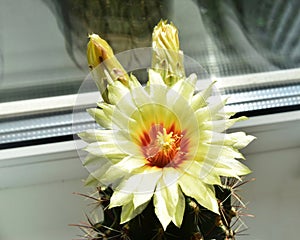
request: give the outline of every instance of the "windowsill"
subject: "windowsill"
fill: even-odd
[[[88,173],[81,163],[76,149],[74,141],[70,141],[8,149],[0,150],[0,188],[10,188],[29,185],[74,179],[85,178]],[[263,152],[268,152],[292,148],[300,147],[300,116],[300,111],[294,111],[263,116],[251,117],[246,121],[238,123],[230,130],[235,131],[244,131],[257,137],[257,139],[242,152],[247,155]]]

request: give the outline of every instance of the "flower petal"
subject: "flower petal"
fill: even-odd
[[[100,179],[104,184],[108,185],[112,183],[114,183],[123,178],[127,178],[127,176],[135,170],[140,168],[145,165],[146,161],[142,158],[139,158],[135,156],[127,156],[117,163],[113,165],[102,175]],[[138,181],[133,181],[133,178],[129,178],[117,189],[124,191],[131,191],[135,188]],[[135,176],[137,175],[132,175]]]
[[[179,80],[179,81],[174,84],[171,88],[171,89],[176,91],[180,96],[184,97],[187,102],[190,103],[194,93],[195,87],[195,85],[197,78],[196,74],[191,74],[188,78]]]
[[[134,208],[133,202],[129,202],[128,204],[122,206],[122,210],[120,224],[123,224],[129,221],[141,213],[147,207],[148,203],[141,205],[137,208]]]
[[[172,220],[175,225],[179,228],[180,227],[182,223],[185,210],[185,198],[178,184],[176,184],[177,186],[178,199],[175,210],[175,216],[172,216]]]
[[[112,208],[128,204],[133,198],[133,193],[121,191],[119,190],[114,190],[113,194],[110,199],[109,209],[110,208]]]
[[[206,158],[215,159],[215,161],[219,161],[217,160],[222,157],[224,158],[231,159],[236,159],[234,158],[241,159],[245,159],[245,157],[237,150],[230,146],[214,145],[207,144],[208,151],[206,155]]]
[[[211,144],[218,145],[223,145],[230,146],[237,149],[241,149],[245,147],[252,141],[257,138],[256,137],[249,135],[247,135],[243,132],[237,132],[228,134],[215,132],[207,130],[202,132],[202,136],[204,137],[205,135],[206,142]]]
[[[256,137],[249,135],[247,135],[243,132],[234,132],[236,133],[226,134],[226,138],[225,143],[227,145],[231,145],[236,148],[239,149],[241,149],[245,147],[251,142],[256,139]]]
[[[145,105],[143,104],[148,104],[152,103],[152,97],[151,99],[147,92],[143,87],[135,87],[137,88],[132,88],[130,91],[131,96],[132,100],[138,109],[141,106]]]
[[[242,117],[231,119],[226,120],[222,120],[208,121],[203,123],[203,129],[211,130],[217,132],[222,132],[226,130],[236,123],[236,122],[240,121],[247,120],[247,117],[242,116]]]
[[[198,178],[202,180],[204,182],[211,185],[221,185],[221,182],[220,177],[214,170],[214,165],[208,164],[205,162],[201,163],[196,161],[185,161],[180,165],[180,169],[186,173],[196,178]]]
[[[191,108],[195,111],[200,108],[207,106],[207,102],[206,101],[211,94],[212,92],[212,88],[216,81],[215,81],[208,86],[210,87],[208,87],[202,91],[196,94],[192,97],[191,106]]]
[[[84,150],[92,154],[97,156],[106,157],[112,159],[121,159],[127,155],[120,147],[113,142],[94,142],[89,144],[82,150]]]
[[[110,103],[114,105],[115,105],[120,101],[121,101],[124,96],[128,93],[129,93],[129,89],[120,82],[118,81],[114,81],[113,83],[107,86],[108,94],[108,98]]]
[[[148,85],[154,85],[152,86],[159,85],[166,86],[166,85],[163,80],[160,74],[156,71],[152,69],[149,69],[148,73],[149,75]]]
[[[108,103],[103,102],[99,102],[98,104],[97,102],[98,107],[102,110],[109,119],[112,119],[112,117],[111,117],[114,111],[115,107],[115,106]]]
[[[133,199],[134,207],[135,208],[139,207],[141,205],[150,201],[152,197],[159,178],[161,177],[162,173],[161,171],[157,171],[155,172],[145,173],[139,174],[140,179],[138,181],[139,183],[134,190],[135,194]]]
[[[143,157],[133,156],[128,156],[124,158],[124,159],[117,163],[112,166],[112,171],[113,169],[113,168],[117,168],[127,172],[127,173],[131,173],[132,171],[141,167],[145,165],[146,163],[145,159]]]
[[[171,221],[176,225],[176,226],[180,228],[183,218],[185,207],[185,199],[183,194],[181,190],[178,185],[177,180],[180,174],[181,173],[172,168],[164,168],[163,171],[163,176],[157,184],[156,190],[154,194],[154,202],[155,212],[162,225],[165,230]]]
[[[220,175],[223,176],[234,177],[239,178],[239,176],[244,175],[251,173],[251,171],[248,167],[241,163],[237,160],[234,159],[220,158],[216,165],[215,164],[214,171],[216,172]]]
[[[157,216],[159,220],[162,225],[164,230],[165,230],[172,220],[172,217],[170,216],[169,209],[171,207],[167,206],[168,202],[167,196],[166,187],[162,181],[159,181],[157,185],[157,189],[154,194],[153,202],[154,202],[156,216]]]
[[[167,86],[158,84],[153,85],[153,84],[146,86],[146,89],[154,103],[164,105],[162,106],[166,106],[168,105],[167,101],[169,92],[170,92],[168,87],[167,89]]]
[[[105,158],[102,158],[98,156],[94,156],[90,154],[89,154],[86,159],[84,163],[84,165],[88,170],[91,173],[87,179],[86,178],[85,185],[86,185],[90,186],[100,182],[103,175],[112,165],[112,162]]]
[[[185,207],[185,199],[177,181],[182,173],[173,168],[166,168],[164,169],[163,170],[163,176],[162,180],[165,186],[162,190],[163,190],[166,203],[166,206],[168,210],[168,212],[172,219],[172,221],[176,226],[180,228],[183,218]],[[157,188],[157,191],[161,190]]]
[[[103,110],[96,108],[89,108],[91,109],[87,109],[87,111],[95,120],[98,124],[104,128],[109,129],[111,129],[112,128],[111,119],[107,117]]]
[[[214,192],[213,186],[203,183],[202,181],[195,177],[185,174],[184,173],[178,181],[181,188],[184,194],[195,199],[198,203],[209,210],[210,210],[218,214],[219,214],[218,205],[215,195],[215,190]]]
[[[92,129],[88,130],[85,130],[87,131],[78,134],[79,137],[86,142],[89,143],[100,141],[101,142],[108,142],[115,141],[116,137],[116,135],[119,135],[117,131],[115,130],[111,130],[105,129],[107,130],[101,129]],[[117,139],[120,139],[121,135],[120,137]]]
[[[112,124],[114,128],[120,130],[128,135],[130,134],[130,130],[128,126],[131,125],[138,125],[137,121],[135,119],[128,117],[122,112],[117,110],[118,111],[115,111],[113,119],[113,124]]]

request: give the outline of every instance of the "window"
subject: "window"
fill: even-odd
[[[3,0],[2,17],[6,20],[1,36],[3,42],[1,47],[2,79],[0,92],[1,106],[1,148],[11,147],[63,140],[72,139],[72,108],[79,88],[88,71],[85,56],[87,37],[88,32],[98,32],[111,43],[116,53],[135,48],[150,46],[152,28],[162,18],[170,19],[178,26],[180,33],[181,47],[186,55],[198,61],[212,77],[219,79],[218,83],[224,95],[230,95],[228,106],[241,113],[250,116],[299,109],[300,97],[299,77],[300,73],[299,37],[300,27],[297,1],[267,1],[260,5],[257,1],[175,1],[131,1],[124,3],[120,1],[43,1],[33,1],[21,2]],[[86,93],[96,91],[91,88],[85,88]],[[82,112],[83,122],[88,121]],[[154,8],[158,11],[150,11]]]

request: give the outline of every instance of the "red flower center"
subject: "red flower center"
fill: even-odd
[[[158,124],[152,124],[149,132],[143,132],[143,134],[140,138],[141,145],[143,153],[148,162],[148,166],[155,166],[161,168],[168,166],[176,167],[179,163],[183,161],[186,153],[187,147],[187,142],[181,132],[175,132],[174,125],[172,125],[169,129],[164,128],[162,124],[156,125]]]

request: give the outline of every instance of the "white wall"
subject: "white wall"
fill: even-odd
[[[247,158],[247,164],[253,171],[250,177],[255,177],[256,181],[244,185],[241,194],[247,203],[249,200],[248,210],[247,212],[255,215],[255,218],[244,218],[249,228],[247,232],[249,236],[238,238],[248,240],[262,240],[299,239],[299,231],[297,227],[300,223],[300,207],[299,203],[300,195],[300,147],[294,148],[248,155]]]
[[[84,209],[87,202],[81,197],[72,194],[72,192],[86,192],[86,189],[83,189],[80,179],[63,181],[45,184],[41,184],[24,187],[8,189],[0,191],[0,240],[7,240],[62,240],[75,239],[77,234],[81,233],[77,228],[68,226],[68,224],[77,223],[84,219]]]

